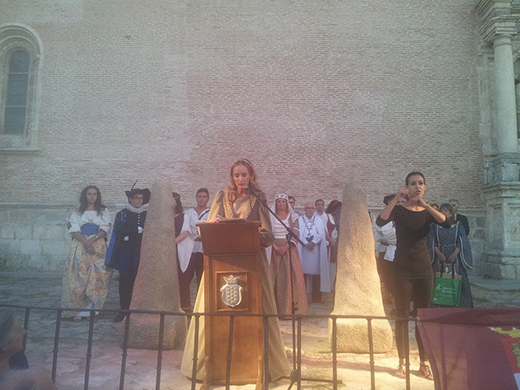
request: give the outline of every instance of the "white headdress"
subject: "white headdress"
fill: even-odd
[[[276,201],[279,199],[285,199],[287,204],[288,209],[288,213],[292,216],[292,221],[293,221],[298,218],[297,214],[295,214],[293,209],[288,200],[288,196],[285,194],[277,194],[274,199],[274,201],[271,207],[271,209],[275,214],[276,212]],[[271,219],[274,219],[273,215],[272,217],[271,215]]]

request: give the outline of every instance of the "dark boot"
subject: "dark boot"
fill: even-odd
[[[124,318],[126,317],[127,313],[123,312],[119,312],[115,318],[114,318],[113,322],[115,322],[115,323],[123,321]]]

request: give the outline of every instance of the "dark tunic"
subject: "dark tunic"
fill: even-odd
[[[9,359],[9,365],[11,369],[25,369],[29,368],[29,366],[28,361],[24,352],[24,350],[21,350],[12,355]]]
[[[433,276],[427,242],[427,238],[432,224],[437,223],[435,219],[427,210],[413,211],[401,206],[395,206],[388,220],[383,220],[379,215],[376,221],[377,226],[383,226],[391,221],[395,222],[397,245],[394,262],[393,274],[394,280],[392,287],[395,299],[397,317],[407,318],[411,299],[413,300],[415,309],[428,307],[430,303],[433,284]],[[397,320],[395,326],[395,335],[399,358],[404,360],[406,353],[407,322]],[[417,326],[415,332],[421,362],[427,359],[424,347]],[[449,227],[450,223],[446,220],[439,225]]]
[[[132,271],[137,272],[139,266],[140,252],[143,233],[139,233],[139,227],[144,228],[147,212],[135,213],[125,208],[117,213],[114,223],[113,231],[106,259],[106,265],[121,271]]]
[[[433,223],[437,223],[435,219],[427,210],[417,211],[413,211],[399,205],[394,207],[388,220],[383,220],[379,215],[376,221],[377,226],[383,226],[391,221],[395,222],[397,245],[394,262],[395,279],[424,279],[433,278],[433,274],[427,242],[427,238],[430,231],[430,227]],[[447,228],[451,225],[446,221],[439,225]]]

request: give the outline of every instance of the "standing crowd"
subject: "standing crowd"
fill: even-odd
[[[265,314],[278,314],[281,319],[292,314],[306,314],[311,303],[322,303],[322,293],[334,290],[342,202],[334,199],[326,208],[323,199],[305,203],[303,216],[295,212],[296,199],[283,193],[277,194],[271,206],[267,206],[265,194],[260,189],[257,175],[250,160],[240,159],[232,164],[229,173],[229,185],[217,193],[209,209],[210,194],[206,188],[200,188],[195,195],[197,206],[184,212],[180,195],[172,193],[176,203],[175,216],[175,237],[181,306],[185,312],[204,312],[203,249],[197,226],[199,222],[219,223],[232,219],[240,218],[261,223],[260,236],[263,263],[262,272],[263,310]],[[405,350],[407,323],[404,319],[419,308],[431,307],[434,272],[450,272],[462,276],[462,307],[473,307],[467,272],[472,267],[471,252],[468,238],[469,228],[467,218],[458,213],[459,202],[453,199],[437,207],[423,200],[427,182],[421,172],[412,172],[406,178],[404,187],[384,198],[385,207],[376,220],[377,264],[385,296],[393,300],[396,319],[395,336],[399,357],[397,377],[406,377]],[[130,308],[134,283],[139,270],[140,253],[148,206],[152,194],[149,189],[135,188],[124,192],[129,202],[116,214],[112,228],[109,211],[102,203],[100,190],[95,186],[88,186],[81,191],[80,204],[70,217],[67,227],[73,241],[64,268],[62,302],[63,313],[63,318],[78,321],[103,307],[114,269],[119,272],[119,293],[121,312],[114,318],[114,322],[122,321]],[[279,317],[270,317],[268,323],[269,376],[273,380],[290,373],[279,326]],[[195,334],[196,330],[191,322],[188,333],[181,370],[188,377],[192,375]],[[420,358],[420,371],[428,380],[433,378],[419,333],[416,329]],[[202,379],[204,348],[204,322],[200,322],[199,331],[197,379]],[[193,310],[191,306],[190,288],[193,278],[197,280],[198,292]],[[17,322],[7,313],[7,322],[18,329]],[[19,368],[26,368],[25,356],[19,357]],[[2,349],[2,320],[0,322],[0,353]],[[5,360],[4,372],[9,369],[9,360]],[[6,339],[8,345],[20,341],[16,340]],[[15,352],[5,356],[11,359]]]
[[[62,318],[78,321],[89,316],[91,310],[101,309],[106,298],[114,269],[119,272],[119,297],[121,310],[129,310],[135,281],[138,272],[142,240],[151,193],[149,189],[133,188],[125,192],[129,203],[116,214],[112,228],[109,211],[102,203],[100,190],[95,186],[88,186],[81,191],[80,205],[69,217],[68,230],[72,238],[71,246],[64,269],[62,308],[81,308],[81,311],[65,310]],[[273,213],[269,217],[269,230],[274,236],[274,242],[266,248],[267,262],[275,293],[278,313],[286,315],[294,313],[306,314],[310,303],[323,303],[321,293],[333,290],[337,253],[337,246],[341,201],[333,200],[325,211],[323,199],[305,205],[302,217],[294,211],[295,198],[279,193],[270,208]],[[175,237],[181,306],[185,312],[191,312],[190,286],[194,277],[199,288],[202,279],[203,265],[203,249],[196,224],[207,220],[210,213],[209,203],[210,195],[206,188],[200,188],[196,193],[196,206],[184,212],[180,194],[172,193],[176,203],[175,216]],[[121,322],[127,313],[122,311],[115,317],[114,322]],[[288,228],[293,234],[293,238],[287,239]]]

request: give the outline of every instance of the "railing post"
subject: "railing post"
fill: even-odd
[[[93,334],[94,326],[95,310],[90,310],[89,324],[88,343],[86,360],[85,377],[84,390],[88,390],[89,386],[90,363],[91,361],[92,354],[92,350]]]
[[[162,365],[162,355],[163,349],[164,335],[164,331],[165,313],[161,311],[160,316],[160,322],[158,348],[158,358],[157,369],[156,386],[156,390],[160,390],[161,375]]]
[[[53,382],[56,382],[57,362],[58,357],[59,339],[61,325],[62,317],[62,309],[58,309],[57,312],[56,324],[54,340],[53,357],[51,376]]]
[[[198,353],[199,331],[199,326],[200,314],[196,313],[192,313],[195,319],[195,326],[194,345],[193,362],[192,375],[191,379],[192,383],[191,390],[195,390],[196,388],[196,375],[197,371]]]
[[[126,368],[126,364],[128,345],[129,330],[131,313],[127,313],[126,317],[125,318],[125,326],[123,338],[123,345],[122,362],[121,366],[120,385],[119,389],[124,390],[124,384]]]
[[[263,317],[262,315],[263,328],[264,350],[264,357],[263,388],[264,390],[268,390],[269,380],[269,357],[268,352],[269,354],[268,341],[268,321],[269,317],[264,315]]]
[[[405,336],[405,354],[406,358],[405,362],[406,370],[406,390],[410,390],[411,386],[410,375],[410,371],[409,350],[409,320],[408,318],[405,322],[406,326],[405,331],[406,329]]]
[[[230,315],[229,319],[230,319],[229,329],[228,342],[227,364],[226,367],[226,390],[230,390],[230,374],[232,358],[233,335],[234,331],[234,322],[235,318],[234,315]]]
[[[337,390],[337,319],[336,317],[332,317],[332,350],[333,375],[333,390]]]
[[[367,319],[368,323],[368,328],[369,346],[370,366],[371,388],[373,390],[375,390],[375,375],[374,356],[373,339],[372,320],[373,319],[369,318]]]
[[[302,319],[300,316],[298,319],[298,324],[297,329],[298,327],[297,344],[297,367],[299,375],[298,374],[297,385],[297,390],[301,390],[302,365],[302,358],[301,354],[302,346]]]
[[[24,328],[26,331],[23,338],[23,345],[24,351],[26,347],[27,335],[27,331],[29,323],[30,311],[31,309],[28,307],[26,307],[25,310],[24,324]]]

